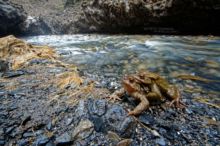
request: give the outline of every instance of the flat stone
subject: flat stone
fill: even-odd
[[[17,77],[23,75],[25,75],[27,73],[21,70],[16,70],[18,71],[8,71],[3,74],[3,77],[6,78],[10,78]]]
[[[38,137],[36,141],[34,142],[33,146],[42,146],[46,145],[49,141],[49,138],[43,135],[43,136]]]
[[[57,145],[68,144],[70,144],[72,142],[71,137],[68,133],[65,133],[63,134],[58,137],[57,137],[55,141]]]
[[[160,139],[156,139],[156,143],[160,145],[161,146],[165,146],[166,144],[165,140],[163,139],[165,138],[158,138]]]
[[[78,139],[76,140],[81,140],[86,138],[88,137],[93,133],[94,129],[94,124],[90,121],[87,119],[85,120],[81,120],[77,127],[75,128],[72,134],[72,138],[75,140]]]

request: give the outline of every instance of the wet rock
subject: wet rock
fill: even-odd
[[[160,139],[156,139],[156,143],[161,146],[165,146],[166,144],[165,140],[163,139],[165,138],[158,138]]]
[[[105,130],[112,131],[114,131],[120,135],[120,136],[125,137],[130,137],[130,136],[133,132],[136,125],[133,119],[132,118],[127,116],[127,113],[121,106],[117,105],[112,105],[114,106],[110,107],[105,115]]]
[[[110,141],[117,142],[121,140],[121,139],[118,134],[114,133],[116,132],[108,131],[107,134],[108,139],[112,140]]]
[[[26,25],[25,26],[23,29],[24,30],[24,34],[29,35],[40,35],[51,34],[52,32],[52,31],[49,25],[42,17],[36,17],[28,16],[25,22]]]
[[[21,32],[22,30],[23,25],[26,18],[26,15],[23,9],[20,5],[16,5],[8,1],[2,0],[0,0],[0,32],[0,36],[3,35],[13,34],[17,34]]]
[[[90,115],[96,115],[100,117],[101,116],[105,114],[107,108],[107,104],[106,100],[89,100],[88,103],[88,108]]]
[[[86,118],[88,117],[88,111],[87,107],[86,102],[85,100],[80,100],[76,110],[75,113],[76,114],[75,117],[79,119]]]
[[[24,117],[21,123],[22,126],[24,126],[27,122],[31,120],[31,116],[28,116]]]
[[[72,142],[71,137],[68,133],[65,133],[63,134],[58,137],[57,137],[55,141],[57,145],[61,145],[70,144]]]
[[[143,114],[141,114],[138,119],[141,121],[139,122],[143,122],[141,123],[148,125],[153,125],[155,122],[154,116],[153,118],[151,115]]]
[[[72,134],[72,139],[74,140],[78,139],[76,140],[82,140],[88,137],[93,133],[94,129],[94,125],[91,121],[87,120],[82,120],[74,130]]]
[[[132,139],[125,139],[121,141],[116,145],[119,146],[130,146],[132,142]]]
[[[22,139],[21,141],[20,139],[17,143],[18,146],[27,146],[29,142],[27,139]]]
[[[19,70],[15,71],[8,71],[3,74],[3,77],[6,78],[10,78],[17,77],[23,75],[27,74],[26,73],[26,72],[22,70]]]
[[[8,127],[5,131],[5,134],[9,134],[17,127],[15,126],[10,126],[12,127]]]
[[[46,129],[49,131],[53,130],[52,129],[52,122],[51,121],[46,125]]]
[[[7,141],[1,140],[0,141],[0,146],[4,146],[6,142]]]
[[[32,132],[26,132],[23,134],[23,138],[34,137],[36,135]]]
[[[9,63],[3,60],[0,60],[0,72],[6,72],[9,68]]]
[[[38,137],[36,141],[34,142],[33,146],[42,146],[47,145],[45,144],[49,142],[49,138],[43,135],[43,136]]]

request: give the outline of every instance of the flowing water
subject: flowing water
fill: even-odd
[[[146,69],[160,73],[160,74],[169,78],[174,78],[182,74],[202,77],[214,81],[207,83],[199,83],[205,89],[211,90],[219,93],[220,89],[220,37],[208,37],[198,36],[194,37],[188,36],[159,36],[137,35],[84,35],[67,35],[59,36],[53,35],[55,36],[37,36],[24,38],[29,42],[37,44],[53,46],[63,57],[65,61],[72,63],[77,65],[79,69],[97,75],[104,75],[107,77],[122,76],[142,69]]]

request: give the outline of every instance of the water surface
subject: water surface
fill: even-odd
[[[186,74],[193,75],[216,81],[217,82],[205,83],[199,84],[204,88],[211,90],[220,91],[220,37],[190,36],[159,36],[137,35],[94,35],[67,35],[59,36],[53,35],[55,36],[37,36],[24,38],[29,42],[36,44],[47,45],[52,46],[63,56],[64,60],[70,63],[76,64],[80,70],[83,70],[92,74],[100,75],[104,75],[107,77],[122,76],[125,74],[129,74],[141,69],[146,69],[160,73],[160,74],[169,78],[173,78],[180,74]]]

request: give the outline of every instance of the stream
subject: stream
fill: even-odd
[[[174,78],[179,75],[185,75],[198,76],[213,81],[209,83],[200,82],[195,86],[201,86],[202,90],[216,91],[219,95],[220,87],[220,37],[204,36],[165,36],[133,35],[58,35],[54,35],[50,36],[36,36],[23,38],[29,42],[34,44],[47,45],[54,47],[56,50],[63,58],[66,62],[74,64],[81,70],[99,76],[105,76],[105,78],[119,77],[119,78],[126,74],[133,73],[139,70],[144,69],[160,73],[160,74],[169,78]]]

